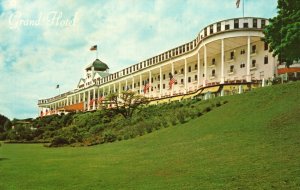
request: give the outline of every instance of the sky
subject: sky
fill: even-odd
[[[63,92],[75,89],[80,78],[84,76],[84,67],[93,62],[96,56],[95,52],[89,51],[90,47],[97,44],[100,59],[110,67],[110,72],[115,72],[194,39],[205,26],[218,21],[242,16],[242,5],[236,9],[236,0],[88,0],[63,0],[59,1],[53,0],[42,1],[14,0],[0,0],[0,114],[7,116],[11,119],[16,118],[21,119],[38,116],[38,110],[37,103],[39,99],[49,98]],[[277,0],[244,0],[245,16],[271,18],[276,15]],[[55,88],[59,83],[60,89]]]

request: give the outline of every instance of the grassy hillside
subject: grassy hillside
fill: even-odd
[[[0,151],[0,189],[300,189],[300,82],[257,89],[246,94],[220,98],[229,102],[200,117],[189,122],[160,130],[144,136],[125,141],[111,143],[90,147],[73,148],[69,147],[59,148],[46,148],[41,145],[2,144]]]

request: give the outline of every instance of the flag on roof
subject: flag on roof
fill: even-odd
[[[239,8],[240,2],[240,0],[237,0],[236,3],[236,8]]]
[[[91,47],[90,50],[90,51],[94,51],[97,50],[97,45],[95,45]]]

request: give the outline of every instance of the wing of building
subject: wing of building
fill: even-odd
[[[110,93],[131,90],[153,99],[153,102],[163,101],[166,99],[174,101],[184,97],[191,97],[197,94],[212,93],[226,94],[226,91],[234,90],[236,85],[241,89],[246,90],[264,81],[274,77],[277,73],[277,61],[269,51],[268,46],[261,40],[264,36],[262,31],[264,26],[268,24],[268,20],[263,18],[244,17],[225,20],[214,23],[202,29],[195,39],[180,46],[166,51],[115,73],[109,73],[109,68],[107,64],[98,59],[86,67],[86,74],[85,78],[81,78],[76,89],[52,98],[44,99],[38,101],[41,115],[45,115],[56,114],[62,112],[95,110],[103,97]]]

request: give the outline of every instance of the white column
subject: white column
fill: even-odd
[[[111,92],[111,88],[109,84],[108,89],[108,94],[112,93]]]
[[[88,99],[87,100],[88,110],[90,110],[90,90],[88,90]]]
[[[70,100],[70,105],[73,105],[73,95],[71,95]]]
[[[250,47],[250,36],[248,36],[247,43],[247,71],[246,78],[247,82],[251,82],[250,67],[250,50],[251,52]]]
[[[204,45],[204,76],[203,85],[205,88],[207,81],[207,56],[206,45]]]
[[[142,93],[142,75],[140,73],[140,80],[139,91],[141,95]]]
[[[94,87],[93,92],[93,110],[95,110],[95,102],[96,104],[95,100],[96,98],[95,93],[96,89]]]
[[[135,83],[134,79],[134,75],[132,78],[132,91],[136,91],[134,89],[134,81]]]
[[[121,83],[119,81],[119,99],[121,95]]]
[[[221,82],[220,80],[221,84],[224,84],[225,80],[224,69],[224,39],[221,39]]]
[[[185,60],[184,64],[185,62],[184,69],[184,93],[187,93],[187,59],[185,58],[184,62]]]
[[[116,87],[115,82],[113,87],[114,89],[114,93],[116,93]]]
[[[152,74],[150,70],[149,73],[149,94],[150,98],[152,94],[151,88],[152,90],[152,82],[151,77],[152,79]]]
[[[197,54],[197,77],[198,75],[197,80],[197,90],[199,88],[200,84],[200,50]]]
[[[98,100],[100,96],[100,88],[98,88]]]
[[[81,93],[79,93],[79,101],[78,101],[80,104],[81,100]]]
[[[171,66],[171,73],[174,78],[174,64],[172,61]],[[173,83],[171,90],[171,96],[173,96],[174,89],[174,85]],[[175,80],[177,80],[176,78]]]
[[[128,88],[128,83],[126,78],[125,85],[125,91],[129,90],[128,89],[127,86]]]
[[[162,95],[162,77],[163,79],[162,74],[162,67],[160,67],[160,92],[159,96],[161,99]]]
[[[86,96],[86,92],[84,90],[83,94],[83,98],[84,108],[84,112],[86,109],[86,100],[85,102],[86,97],[84,96]]]

